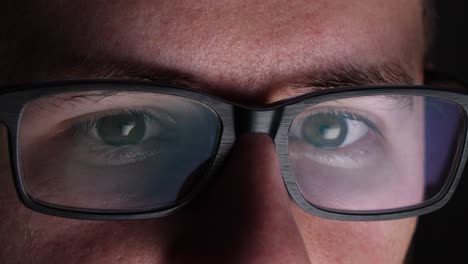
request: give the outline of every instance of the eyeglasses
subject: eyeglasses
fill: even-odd
[[[181,87],[140,82],[98,81],[93,80],[44,83],[30,86],[4,89],[0,95],[0,119],[9,130],[10,152],[17,191],[23,203],[33,210],[58,216],[89,219],[139,219],[165,216],[181,208],[195,198],[209,180],[216,180],[216,174],[239,134],[253,132],[266,133],[274,140],[286,188],[294,201],[304,210],[311,214],[327,218],[345,220],[379,220],[412,217],[436,210],[448,201],[461,176],[466,159],[466,114],[468,107],[468,96],[461,90],[424,86],[399,86],[345,87],[315,92],[262,107],[249,107],[227,102],[202,93]]]

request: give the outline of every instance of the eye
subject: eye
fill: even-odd
[[[168,116],[160,113],[155,113],[142,110],[136,110],[123,109],[119,110],[94,114],[93,116],[83,117],[81,121],[76,122],[72,127],[72,131],[76,134],[81,136],[85,136],[99,142],[104,145],[115,147],[129,146],[141,143],[150,137],[156,136],[162,132],[162,126],[167,126],[172,123],[172,119]]]
[[[70,129],[72,141],[66,140],[66,142],[73,142],[72,147],[88,157],[88,163],[105,164],[126,164],[144,160],[151,157],[164,150],[167,142],[173,142],[178,137],[173,125],[174,120],[168,115],[160,111],[150,111],[143,109],[120,109],[100,113],[96,113],[91,116],[82,117],[80,121],[75,122]]]
[[[332,112],[328,113],[323,112],[311,115],[304,120],[302,130],[303,138],[310,144],[318,148],[338,148],[346,146],[358,141],[366,135],[369,131],[370,127],[367,120],[362,117],[347,113],[336,113]]]
[[[122,91],[107,91],[104,98],[100,90],[86,92],[91,96],[86,98],[77,98],[82,92],[44,97],[25,108],[21,122],[21,155],[23,173],[29,193],[34,198],[49,205],[88,210],[131,211],[154,210],[175,205],[182,201],[199,186],[209,170],[217,153],[222,131],[221,122],[216,112],[205,104],[188,98],[151,92]]]
[[[311,109],[302,113],[296,119],[290,127],[290,158],[302,160],[301,166],[310,166],[310,162],[336,168],[361,168],[369,165],[375,155],[382,152],[385,148],[385,139],[381,129],[383,126],[382,121],[371,113],[366,113],[357,109],[353,111],[346,109],[335,109],[328,107],[325,109]]]
[[[141,143],[147,133],[147,122],[142,114],[130,113],[131,114],[103,117],[97,121],[93,130],[94,135],[106,144],[116,146],[135,145]]]

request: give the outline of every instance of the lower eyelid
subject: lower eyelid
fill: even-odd
[[[320,154],[308,152],[304,152],[303,155],[307,158],[315,161],[319,163],[327,166],[338,167],[346,169],[353,169],[365,167],[371,164],[371,161],[368,154],[360,153],[359,154],[353,153],[349,153],[336,155]]]
[[[160,155],[160,151],[153,149],[148,150],[120,151],[116,151],[96,153],[99,160],[97,163],[101,166],[118,166],[127,165],[144,161],[149,159],[154,158]]]
[[[330,149],[322,149],[314,147],[306,143],[299,139],[296,139],[290,142],[290,149],[289,154],[291,159],[299,161],[305,159],[316,162],[325,166],[338,167],[345,169],[352,169],[361,168],[374,165],[376,159],[384,154],[385,150],[385,143],[382,138],[379,137],[371,132],[364,141],[346,146],[342,148]],[[294,152],[290,150],[294,148]]]
[[[106,145],[101,142],[84,138],[80,140],[80,146],[74,146],[82,149],[82,152],[86,154],[88,162],[94,163],[101,166],[112,166],[127,165],[133,163],[140,162],[152,158],[154,158],[161,154],[161,148],[163,148],[163,144],[161,144],[165,137],[160,138],[157,136],[151,136],[151,135],[137,145],[117,147]],[[90,159],[88,155],[92,157]]]

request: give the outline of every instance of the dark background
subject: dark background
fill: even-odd
[[[435,22],[435,39],[434,48],[432,54],[432,59],[435,66],[439,69],[466,79],[468,78],[468,41],[467,37],[468,31],[468,1],[464,0],[440,0],[438,1],[434,1],[436,13]]]
[[[414,239],[412,258],[412,263],[468,263],[468,170],[466,169],[459,185],[453,197],[447,206],[431,214],[420,217],[419,224]],[[435,25],[436,29],[435,40],[431,56],[435,69],[452,75],[465,81],[468,81],[468,1],[464,0],[440,0],[435,3],[436,17]]]

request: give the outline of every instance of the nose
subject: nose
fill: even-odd
[[[244,134],[238,138],[232,151],[219,175],[215,175],[212,179],[213,183],[187,210],[180,214],[181,228],[179,237],[172,246],[173,263],[293,263],[300,264],[309,262],[302,238],[291,211],[291,202],[282,178],[279,163],[273,142],[267,134]]]

